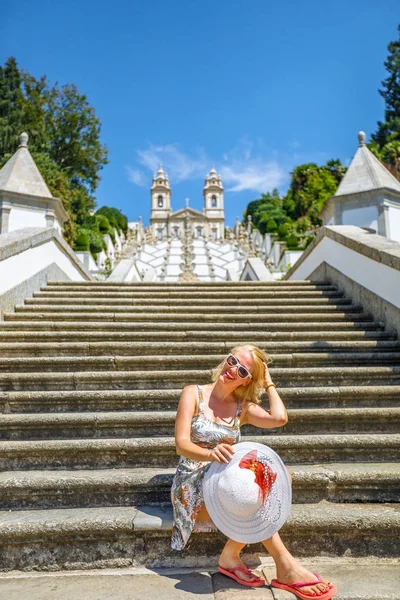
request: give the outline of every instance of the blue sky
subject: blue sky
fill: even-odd
[[[97,194],[98,203],[118,207],[133,221],[140,215],[148,222],[152,171],[162,162],[170,176],[174,211],[184,206],[186,197],[190,198],[190,205],[201,210],[203,205],[202,190],[205,175],[214,163],[224,180],[226,221],[232,226],[237,215],[241,216],[248,202],[274,187],[286,191],[292,167],[305,162],[323,163],[330,158],[338,158],[347,163],[357,148],[357,133],[361,128],[369,135],[375,131],[377,119],[383,119],[383,102],[377,91],[385,75],[384,66],[389,40],[396,39],[400,13],[399,0],[337,0],[333,2],[286,0],[200,0],[118,0],[109,3],[102,0],[37,1],[20,0],[3,6],[0,34],[0,61],[13,54],[20,65],[36,76],[46,74],[51,82],[74,83],[86,94],[102,122],[102,140],[110,150],[110,161],[103,171]]]

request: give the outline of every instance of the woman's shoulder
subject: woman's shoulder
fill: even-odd
[[[190,395],[197,393],[198,389],[199,386],[196,384],[192,384],[185,386],[182,390],[182,394],[192,394]]]

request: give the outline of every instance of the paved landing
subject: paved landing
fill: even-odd
[[[96,571],[78,571],[51,573],[13,573],[0,574],[0,597],[9,600],[20,600],[25,597],[31,600],[112,600],[281,600],[296,600],[294,595],[267,587],[256,589],[248,589],[229,581],[221,574],[204,571],[162,569],[155,571],[145,569],[133,568],[127,569]],[[304,563],[309,567],[319,571],[335,583],[339,591],[336,600],[400,600],[400,560],[349,559],[318,559]],[[272,562],[263,560],[265,576],[269,579],[274,576]]]

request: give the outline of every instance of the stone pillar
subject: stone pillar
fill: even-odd
[[[50,209],[48,210],[47,210],[45,215],[46,223],[46,228],[53,228],[55,225],[56,218],[55,211]]]
[[[0,234],[4,233],[8,233],[9,229],[9,218],[11,210],[11,206],[8,202],[4,201],[0,203]]]

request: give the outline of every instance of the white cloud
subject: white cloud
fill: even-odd
[[[254,142],[244,136],[233,149],[223,152],[220,160],[209,157],[204,149],[198,148],[188,153],[183,152],[177,144],[170,144],[159,146],[151,144],[148,148],[137,150],[136,166],[127,167],[129,180],[133,183],[140,186],[150,186],[153,174],[162,164],[172,183],[178,183],[189,180],[203,179],[213,163],[221,175],[227,191],[234,192],[241,192],[247,190],[258,192],[264,192],[283,185],[288,179],[288,171],[287,164],[284,165],[278,154],[265,148],[262,141]]]
[[[126,167],[128,174],[128,180],[135,184],[142,187],[146,187],[148,183],[148,179],[145,172],[141,171],[142,170],[136,169],[128,166]]]
[[[172,182],[179,182],[204,176],[209,166],[208,161],[203,150],[199,149],[191,156],[182,152],[177,145],[171,144],[163,146],[158,146],[152,145],[147,149],[137,151],[138,163],[149,170],[153,173],[157,170],[161,163],[168,174]]]
[[[288,177],[287,171],[275,161],[263,161],[259,159],[252,161],[246,161],[236,162],[231,165],[223,165],[220,170],[222,178],[228,185],[227,191],[238,192],[249,190],[259,192],[265,192],[279,187],[284,184]]]

